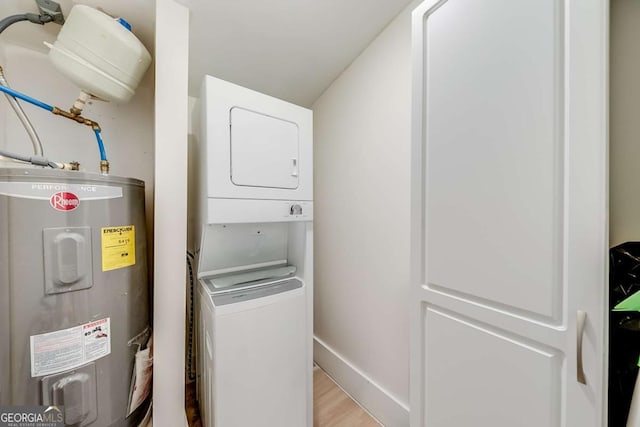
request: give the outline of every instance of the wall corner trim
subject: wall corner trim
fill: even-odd
[[[186,298],[185,285],[186,269],[185,264],[187,233],[187,167],[188,93],[189,10],[173,0],[156,0],[155,82],[155,151],[154,238],[154,360],[153,383],[153,424],[157,427],[173,427],[182,425],[185,418],[184,393],[185,359],[185,320]]]

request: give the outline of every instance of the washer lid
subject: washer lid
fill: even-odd
[[[220,290],[212,294],[213,301],[215,306],[220,306],[248,301],[278,294],[301,288],[304,282],[296,278],[291,279],[281,280],[274,282],[248,284],[236,287],[230,289]]]
[[[215,289],[229,288],[234,286],[267,279],[274,280],[292,276],[296,271],[296,266],[286,265],[285,266],[270,268],[264,268],[245,270],[230,274],[212,276],[208,281]]]

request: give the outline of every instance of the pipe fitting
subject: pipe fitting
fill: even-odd
[[[78,97],[71,108],[70,109],[70,113],[75,116],[80,116],[85,105],[87,101],[91,99],[91,95],[83,91],[82,90],[80,94]]]
[[[66,163],[57,163],[58,167],[63,170],[78,171],[79,171],[79,162],[73,161],[72,162]]]
[[[110,174],[109,173],[109,161],[103,160],[101,161],[100,162],[100,168],[101,174],[106,175]]]
[[[93,127],[95,125],[97,125],[97,123],[91,120],[85,118],[79,115],[75,115],[69,112],[58,107],[53,107],[52,113],[69,119],[74,121],[78,123]]]

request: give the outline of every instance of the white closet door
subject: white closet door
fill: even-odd
[[[607,91],[608,1],[601,0],[427,0],[413,12],[414,71],[412,321],[411,409],[412,427],[585,427],[605,425],[605,402],[607,282]],[[581,313],[587,316],[581,328]]]

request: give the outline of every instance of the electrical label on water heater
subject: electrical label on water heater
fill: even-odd
[[[31,376],[36,377],[55,374],[75,368],[108,355],[111,351],[110,318],[105,318],[74,327],[43,334],[30,336]]]
[[[102,271],[108,271],[134,265],[135,263],[135,228],[132,224],[128,226],[106,227],[101,228],[102,267]]]

